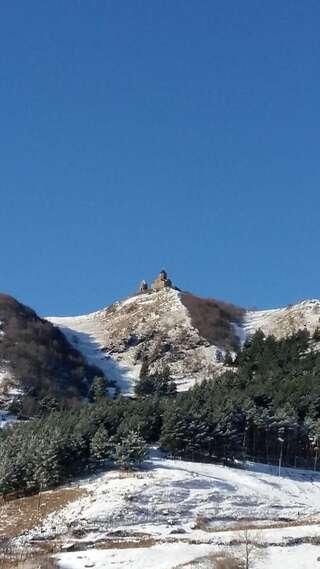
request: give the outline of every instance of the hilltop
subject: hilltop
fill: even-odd
[[[160,369],[165,365],[170,367],[171,376],[177,381],[179,391],[183,390],[223,369],[224,354],[228,351],[235,354],[248,336],[260,329],[267,335],[273,335],[277,338],[285,337],[299,330],[307,329],[312,335],[319,324],[320,314],[320,300],[306,301],[282,308],[270,310],[249,310],[212,298],[201,298],[173,286],[165,271],[161,271],[149,289],[145,280],[140,284],[138,293],[116,302],[94,313],[72,317],[49,317],[48,320],[59,328],[74,347],[81,352],[89,363],[98,367],[111,379],[116,381],[124,393],[132,393],[134,385],[138,378],[143,362],[147,361],[151,372]]]

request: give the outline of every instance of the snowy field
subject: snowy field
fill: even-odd
[[[222,553],[227,550],[206,545],[181,544],[160,544],[147,549],[106,550],[95,550],[78,553],[67,553],[58,557],[60,569],[82,569],[88,567],[94,567],[94,569],[141,569],[183,569],[214,569],[214,564],[205,558],[215,554]],[[292,547],[269,547],[263,559],[252,560],[252,568],[257,569],[319,569],[320,546],[303,545]]]
[[[243,527],[252,525],[249,533],[254,541],[258,539],[268,553],[268,562],[264,559],[258,560],[255,566],[259,569],[283,567],[284,561],[288,560],[290,569],[310,569],[320,566],[316,560],[320,553],[320,546],[307,542],[320,536],[320,475],[312,476],[309,472],[283,469],[283,476],[279,477],[269,472],[269,467],[246,470],[239,470],[216,465],[164,459],[154,451],[154,455],[139,472],[127,473],[112,470],[81,483],[87,494],[58,512],[49,515],[42,528],[35,529],[18,540],[21,546],[41,535],[41,539],[62,538],[63,550],[76,543],[77,551],[59,554],[60,568],[79,569],[90,566],[99,569],[103,567],[142,569],[172,569],[213,553],[227,550],[237,552],[237,546],[233,545],[234,540],[242,540]],[[309,564],[303,565],[307,551]],[[204,560],[201,566],[206,567]]]

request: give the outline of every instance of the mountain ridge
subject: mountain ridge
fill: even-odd
[[[0,403],[7,402],[21,395],[21,382],[28,385],[29,379],[21,376],[21,361],[28,370],[29,376],[38,372],[38,367],[46,369],[53,382],[59,385],[61,377],[68,378],[67,370],[57,366],[55,373],[45,361],[48,341],[52,337],[59,346],[56,356],[62,363],[67,355],[76,362],[76,367],[84,369],[84,376],[93,375],[92,369],[117,386],[124,395],[132,395],[143,363],[147,363],[151,373],[159,371],[165,366],[169,367],[172,378],[176,381],[178,390],[182,391],[203,380],[213,377],[224,370],[224,357],[227,351],[234,356],[249,336],[261,329],[265,335],[273,335],[278,339],[304,329],[313,334],[320,325],[320,301],[316,299],[306,300],[280,308],[261,310],[249,310],[212,298],[202,298],[173,286],[165,271],[161,271],[149,289],[144,280],[138,292],[92,313],[76,316],[39,318],[33,310],[26,307],[8,295],[0,295]],[[80,389],[80,375],[74,390],[82,396],[87,389],[87,385]],[[11,311],[9,329],[5,323],[9,307]],[[26,329],[29,346],[26,354],[24,345]],[[29,320],[34,321],[32,335],[28,329]],[[65,394],[73,391],[70,385]]]
[[[248,310],[214,299],[204,299],[171,287],[164,287],[159,290],[150,290],[137,293],[93,313],[76,317],[48,317],[49,321],[60,328],[69,340],[87,359],[90,363],[99,367],[111,379],[116,381],[123,393],[132,394],[141,369],[142,361],[147,360],[151,371],[156,371],[163,366],[168,365],[180,391],[187,389],[192,385],[219,372],[223,366],[223,358],[226,351],[236,352],[249,336],[260,328],[266,335],[272,334],[278,338],[291,334],[299,330],[307,328],[312,335],[320,322],[320,301],[315,299],[302,301],[296,304],[268,310]]]

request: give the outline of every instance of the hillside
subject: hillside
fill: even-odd
[[[43,543],[59,552],[56,557],[60,568],[81,569],[88,567],[104,568],[110,566],[119,569],[123,567],[169,569],[184,567],[191,569],[218,569],[229,565],[214,564],[215,557],[227,555],[242,556],[246,537],[243,528],[248,526],[250,539],[259,546],[260,556],[255,555],[250,567],[279,569],[291,561],[290,567],[310,569],[317,567],[320,495],[319,474],[311,475],[306,471],[285,469],[280,479],[272,467],[248,465],[246,470],[230,469],[217,465],[169,460],[154,452],[140,471],[123,473],[113,470],[80,482],[79,491],[80,497],[60,510],[53,512],[38,526],[18,537],[15,543],[22,548]],[[7,513],[8,507],[3,512],[4,533],[10,522]],[[42,499],[48,499],[45,493]]]
[[[150,288],[143,280],[138,293],[91,314],[72,317],[50,317],[45,320],[38,317],[34,311],[7,295],[0,295],[0,407],[5,408],[12,400],[21,398],[22,393],[25,401],[24,409],[25,413],[32,412],[33,399],[73,400],[85,396],[93,376],[103,372],[107,380],[115,381],[125,395],[132,393],[143,363],[147,362],[152,373],[168,365],[180,391],[224,369],[223,358],[226,351],[236,352],[248,336],[261,328],[265,334],[281,338],[303,329],[309,330],[312,334],[319,325],[320,313],[320,301],[312,300],[273,310],[249,311],[218,300],[201,298],[174,288],[165,271],[161,271]]]
[[[75,408],[52,413],[26,422],[18,422],[0,432],[0,491],[3,501],[0,541],[8,542],[16,556],[23,550],[36,555],[51,552],[59,567],[74,569],[89,567],[104,568],[109,564],[115,567],[182,569],[243,568],[242,559],[248,543],[253,543],[254,561],[249,567],[278,569],[292,561],[296,569],[310,569],[317,566],[319,539],[320,486],[319,482],[320,398],[319,386],[320,352],[313,336],[302,330],[293,335],[288,329],[289,337],[280,339],[257,332],[243,346],[234,362],[227,367],[217,361],[221,374],[212,381],[205,381],[181,393],[138,394],[135,398],[118,397],[111,401],[104,392]],[[230,334],[229,343],[244,333],[254,313],[245,313],[242,321],[233,322],[238,309],[215,301],[196,302],[197,310],[187,320],[191,329],[204,308],[213,310],[210,316],[206,313],[202,334],[216,334],[214,322],[230,322],[230,327],[219,325]],[[167,316],[173,296],[180,302],[184,292],[167,289],[138,295],[139,299],[168,299]],[[316,324],[315,311],[307,312],[312,303],[305,303],[303,310],[310,326]],[[136,296],[121,303],[123,312],[120,322],[125,318],[125,307],[137,302]],[[103,358],[103,352],[91,346],[93,358]],[[284,321],[291,309],[277,311]],[[18,494],[26,497],[11,502],[10,497]],[[88,317],[79,317],[79,321],[87,325]],[[39,492],[37,498],[26,495],[30,492]],[[176,318],[176,326],[187,322]],[[237,563],[229,564],[230,554]]]
[[[123,392],[130,393],[138,377],[143,360],[147,360],[151,370],[156,370],[168,364],[172,375],[177,382],[179,389],[186,389],[196,381],[212,375],[215,368],[221,366],[221,357],[226,349],[235,350],[240,345],[236,326],[240,326],[244,310],[218,301],[202,299],[170,288],[165,288],[158,291],[153,290],[127,298],[95,313],[77,317],[50,317],[49,321],[59,327],[71,343],[87,358],[88,362],[101,368],[108,377],[117,381]]]
[[[24,415],[32,414],[40,408],[71,404],[73,400],[78,400],[87,394],[92,378],[100,371],[89,366],[82,355],[73,347],[69,343],[59,329],[55,327],[46,320],[40,319],[33,310],[20,303],[11,296],[0,294],[0,408],[5,409],[7,405],[12,405]]]
[[[101,310],[87,315],[72,317],[49,317],[49,321],[60,328],[72,345],[84,355],[88,362],[101,368],[107,377],[116,381],[123,393],[132,393],[134,385],[138,378],[143,361],[147,361],[152,372],[167,364],[180,390],[185,390],[195,383],[211,376],[215,371],[223,369],[223,356],[226,351],[236,352],[247,337],[259,329],[278,338],[287,336],[301,329],[308,329],[312,334],[319,324],[320,312],[320,304],[318,300],[306,301],[284,308],[262,311],[250,311],[217,300],[200,298],[171,286],[171,281],[167,279],[170,285],[148,289],[142,282],[141,292]],[[162,273],[167,277],[163,270],[155,282],[157,286]]]
[[[246,311],[243,323],[243,333],[246,335],[251,335],[260,328],[266,335],[273,335],[277,338],[285,337],[300,330],[307,329],[312,335],[320,322],[320,301],[315,299],[313,300],[307,300],[281,308],[268,310]]]

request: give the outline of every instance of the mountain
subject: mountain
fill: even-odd
[[[37,407],[39,401],[50,400],[70,403],[87,395],[93,377],[102,371],[107,379],[115,381],[124,394],[132,394],[143,363],[147,363],[151,372],[156,371],[168,365],[179,390],[183,390],[223,369],[223,357],[226,351],[236,352],[248,336],[260,328],[266,335],[272,334],[279,338],[290,334],[300,329],[307,329],[312,334],[319,325],[320,315],[320,302],[316,300],[305,301],[279,309],[267,310],[248,310],[214,299],[205,299],[183,291],[173,286],[165,271],[161,271],[150,287],[142,280],[138,293],[91,314],[73,317],[53,317],[42,320],[34,311],[7,295],[0,295],[0,408],[4,409],[14,400],[24,399],[24,412],[31,415]]]
[[[151,370],[157,370],[165,364],[169,365],[173,376],[181,388],[187,388],[194,380],[201,379],[211,373],[221,359],[221,354],[224,349],[236,349],[239,343],[233,322],[241,322],[242,311],[230,305],[211,300],[206,300],[168,288],[158,291],[150,291],[133,296],[92,314],[77,317],[49,318],[50,322],[58,326],[72,344],[85,355],[88,362],[101,368],[109,379],[116,380],[123,392],[130,393],[139,375],[142,363],[147,359]]]
[[[180,390],[186,389],[196,382],[208,377],[218,370],[223,368],[223,356],[226,351],[235,352],[249,335],[261,328],[265,334],[273,334],[279,338],[306,327],[312,334],[319,324],[320,304],[318,300],[307,301],[280,309],[260,311],[248,310],[213,299],[203,299],[173,287],[165,272],[162,270],[150,288],[143,280],[138,293],[101,310],[87,315],[72,317],[52,317],[47,319],[62,331],[70,343],[83,354],[89,363],[100,368],[108,378],[116,381],[124,394],[132,393],[143,362],[147,362],[151,371],[155,371],[167,364]]]
[[[100,371],[88,365],[85,359],[68,341],[59,329],[46,320],[42,319],[31,309],[20,303],[12,297],[4,294],[0,294],[0,409],[4,409],[13,402],[22,414],[30,415],[39,410],[39,405],[67,405],[87,395],[92,380]]]
[[[320,301],[315,299],[313,300],[307,300],[281,308],[268,310],[246,311],[242,327],[245,335],[251,335],[256,331],[260,329],[267,335],[273,335],[278,339],[296,332],[299,330],[307,329],[312,335],[320,325]]]

